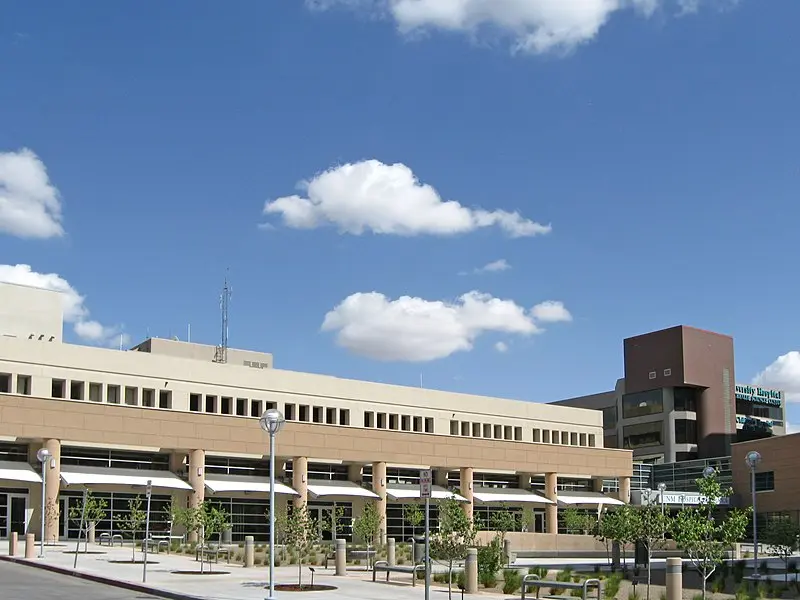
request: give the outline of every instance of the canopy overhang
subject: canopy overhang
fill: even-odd
[[[544,497],[532,492],[523,489],[515,488],[481,488],[473,490],[473,498],[479,502],[484,504],[505,503],[525,503],[548,504],[553,504],[554,502]]]
[[[263,493],[268,494],[270,491],[270,481],[262,478],[254,477],[228,477],[216,476],[214,479],[205,479],[205,485],[213,494],[226,493]],[[284,484],[275,482],[275,494],[298,495],[296,491],[290,487]]]
[[[307,485],[307,489],[310,494],[316,498],[323,497],[363,497],[375,499],[379,499],[379,496],[373,492],[352,482],[348,481],[309,480]]]
[[[420,485],[402,485],[396,484],[387,486],[387,495],[393,500],[420,499]],[[450,499],[454,499],[460,502],[467,502],[468,500],[462,496],[443,487],[442,486],[431,486],[431,498],[437,500]]]
[[[41,476],[27,463],[23,462],[7,461],[0,461],[0,480],[33,483],[37,483],[41,484],[42,480]]]
[[[563,506],[584,507],[595,507],[607,505],[614,506],[624,505],[625,502],[598,492],[560,492],[558,495],[558,504]]]
[[[149,480],[153,488],[185,490],[192,490],[191,486],[169,471],[126,469],[68,466],[61,473],[61,479],[67,486],[78,485],[87,487],[102,486],[146,487]]]

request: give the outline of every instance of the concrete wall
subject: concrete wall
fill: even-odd
[[[41,335],[43,342],[61,342],[63,333],[63,316],[62,293],[25,286],[4,283],[0,283],[0,338],[5,336],[26,340],[32,335],[37,341]]]
[[[800,456],[800,434],[790,434],[788,435],[732,444],[731,464],[734,490],[745,507],[751,505],[750,470],[745,461],[747,453],[754,450],[761,454],[762,459],[756,470],[756,473],[774,471],[774,491],[757,492],[757,509],[759,513],[781,512],[788,511],[795,512],[800,510],[800,469],[798,469],[798,456]]]

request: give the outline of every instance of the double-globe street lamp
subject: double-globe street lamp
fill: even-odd
[[[260,425],[263,430],[269,434],[269,480],[270,484],[269,495],[269,508],[270,514],[269,519],[270,523],[269,532],[269,594],[266,600],[274,600],[275,596],[274,577],[275,553],[275,437],[285,423],[285,419],[282,413],[276,409],[269,409],[263,413],[260,419]]]
[[[756,495],[755,477],[756,473],[756,468],[761,461],[761,456],[759,452],[755,451],[751,451],[745,456],[745,461],[749,468],[751,473],[751,493],[753,513],[753,537],[754,549],[753,578],[759,578],[758,567],[758,553],[759,549],[757,531],[757,518]]]
[[[41,464],[42,491],[41,502],[41,521],[40,544],[40,549],[39,558],[44,558],[44,541],[45,537],[46,509],[46,466],[52,455],[48,449],[43,447],[37,451],[37,458]]]

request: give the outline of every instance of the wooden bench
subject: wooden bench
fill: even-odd
[[[554,589],[572,590],[577,589],[582,590],[581,600],[589,600],[589,590],[593,588],[596,590],[596,600],[601,600],[601,583],[599,579],[587,579],[581,582],[548,580],[542,579],[537,575],[533,574],[528,574],[523,577],[521,589],[521,599],[525,600],[527,588],[534,588],[536,591],[536,599],[540,598],[540,590],[544,588],[548,589],[550,593],[541,597],[550,600],[574,600],[573,596],[565,594],[560,595],[552,593]]]
[[[424,572],[425,568],[424,564],[410,565],[398,565],[390,566],[387,561],[376,561],[373,566],[373,582],[377,581],[376,577],[378,572],[386,572],[386,582],[388,583],[390,579],[390,573],[394,572],[410,574],[412,575],[412,586],[416,586],[417,574],[419,572]]]

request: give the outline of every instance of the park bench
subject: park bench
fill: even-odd
[[[373,582],[377,581],[376,577],[378,572],[386,572],[386,582],[389,583],[390,573],[394,572],[399,573],[411,574],[412,578],[412,586],[416,586],[417,573],[426,571],[424,564],[408,565],[394,565],[390,566],[387,561],[376,561],[373,566]]]
[[[521,599],[525,600],[527,588],[533,588],[536,592],[536,599],[540,598],[540,590],[544,588],[549,590],[549,594],[541,596],[541,598],[552,600],[574,600],[574,597],[566,593],[561,595],[552,593],[555,590],[582,590],[581,600],[589,600],[589,589],[596,589],[596,600],[601,600],[601,583],[599,579],[587,579],[581,582],[548,580],[549,579],[541,579],[538,575],[532,574],[528,574],[523,577],[521,589]]]
[[[122,535],[118,534],[113,534],[106,532],[101,533],[98,539],[98,543],[101,547],[105,543],[112,547],[116,543],[114,542],[119,542],[120,546],[124,546],[124,540]]]
[[[196,549],[196,561],[201,560],[202,557],[208,557],[213,558],[214,562],[218,564],[220,556],[224,556],[227,563],[230,563],[230,553],[229,549],[218,544],[211,543],[206,545],[198,545]]]

